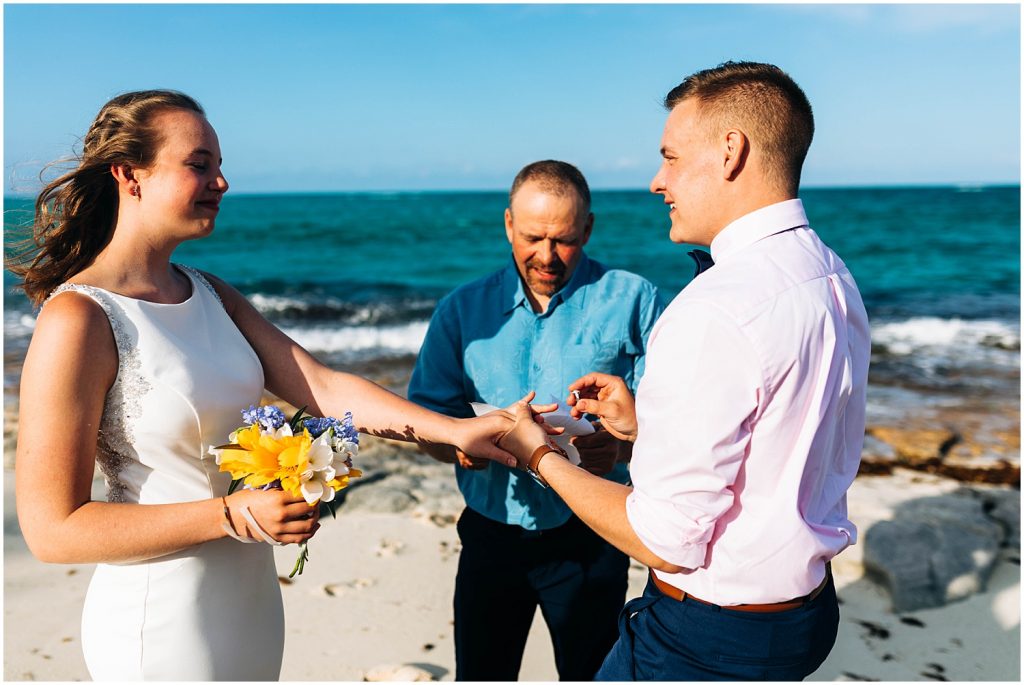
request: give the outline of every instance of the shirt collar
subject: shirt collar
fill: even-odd
[[[801,199],[791,199],[763,207],[747,214],[728,224],[712,241],[710,248],[713,260],[717,263],[734,253],[766,237],[791,229],[809,225]]]
[[[557,292],[551,297],[546,312],[536,314],[541,316],[552,311],[562,303],[580,308],[584,305],[582,300],[572,299],[573,293],[587,282],[587,275],[590,270],[590,261],[586,254],[582,254],[568,282]],[[532,312],[532,308],[526,296],[525,288],[513,256],[503,272],[502,285],[502,300],[505,304],[504,311],[505,315],[511,312],[518,306],[524,306]]]

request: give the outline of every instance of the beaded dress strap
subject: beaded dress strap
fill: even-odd
[[[176,264],[176,266],[193,277],[194,279],[208,290],[222,307],[224,306],[220,297],[216,290],[200,271],[190,266],[180,264]]]
[[[124,333],[122,316],[115,310],[116,306],[102,289],[89,285],[69,283],[63,283],[52,291],[40,306],[40,309],[56,296],[64,292],[70,291],[79,292],[89,297],[99,305],[106,315],[110,323],[119,355],[124,355],[130,345]]]

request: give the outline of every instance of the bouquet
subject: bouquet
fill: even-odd
[[[342,420],[332,417],[317,418],[304,414],[305,406],[288,421],[280,409],[272,405],[252,406],[241,412],[244,424],[229,435],[229,444],[209,448],[221,471],[229,473],[233,480],[228,494],[241,485],[251,489],[279,488],[304,499],[311,507],[320,504],[336,517],[335,493],[348,486],[351,478],[362,476],[361,471],[352,467],[352,457],[358,453],[358,433],[354,427],[351,413],[347,411]],[[289,577],[302,573],[309,554],[304,541],[300,546],[300,554]]]

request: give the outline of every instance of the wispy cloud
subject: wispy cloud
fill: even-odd
[[[829,5],[810,4],[774,5],[777,12],[830,19],[858,27],[877,26],[892,31],[916,34],[922,34],[952,30],[970,31],[972,35],[981,36],[1020,30],[1020,7],[1015,4],[906,4],[896,5],[874,4],[843,4]]]
[[[831,5],[803,4],[787,4],[773,7],[780,13],[788,13],[813,17],[830,18],[854,25],[864,25],[870,22],[877,14],[877,7],[872,5],[860,5],[838,4]]]
[[[908,32],[921,33],[959,29],[973,31],[977,35],[986,35],[1008,31],[1019,31],[1020,22],[1020,8],[1015,5],[902,5],[878,8],[884,10],[883,19],[887,13],[896,27]]]

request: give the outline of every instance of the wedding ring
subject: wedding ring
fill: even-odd
[[[577,402],[581,399],[580,392],[579,390],[574,390],[573,389],[572,394],[575,398]]]

